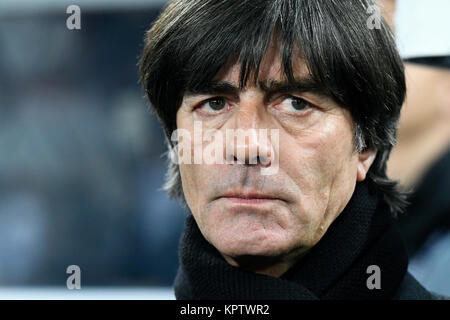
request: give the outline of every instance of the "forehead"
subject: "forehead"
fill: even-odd
[[[279,81],[283,81],[287,80],[283,67],[283,63],[280,51],[277,45],[272,42],[262,59],[261,62],[258,74],[257,82],[267,82],[271,80]],[[242,63],[241,61],[233,60],[226,64],[221,69],[216,75],[213,80],[227,80],[234,83],[238,83],[240,78]],[[305,60],[300,54],[298,49],[295,49],[292,55],[292,60],[291,60],[293,75],[296,79],[310,78],[311,76]]]

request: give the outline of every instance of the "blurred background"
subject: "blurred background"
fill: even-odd
[[[403,188],[409,192],[409,205],[404,214],[399,216],[399,225],[409,256],[409,270],[424,287],[431,291],[450,296],[450,35],[450,20],[447,16],[450,12],[450,0],[380,0],[382,10],[393,29],[399,51],[405,63],[405,71],[407,90],[407,96],[401,112],[396,146],[393,150],[388,163],[388,175],[392,178],[400,181]]]
[[[171,288],[178,265],[177,248],[186,213],[160,189],[164,179],[166,161],[164,157],[164,134],[151,112],[138,83],[137,65],[145,34],[166,0],[0,0],[0,298],[86,298],[86,291],[94,298],[114,298],[173,299]],[[416,207],[401,222],[411,259],[410,271],[429,289],[450,295],[450,194],[449,131],[450,96],[449,60],[450,52],[450,27],[445,16],[450,10],[448,0],[379,0],[396,33],[400,51],[407,64],[409,86],[419,97],[409,94],[409,102],[402,115],[399,148],[395,150],[388,172],[416,192]],[[77,264],[81,269],[81,290],[66,290],[66,267]],[[70,15],[65,10],[74,3],[81,8],[81,30],[68,30],[66,22]],[[431,79],[417,72],[418,67],[432,74],[439,73],[440,77]],[[432,103],[441,109],[430,108],[433,94],[440,102]],[[427,117],[413,110],[430,110]],[[85,288],[111,288],[107,290],[89,291]],[[440,129],[430,134],[428,128]],[[416,100],[425,96],[428,102]],[[437,146],[431,150],[427,146]]]
[[[165,166],[163,132],[151,112],[138,83],[137,65],[145,33],[165,2],[156,0],[138,1],[83,1],[41,0],[17,1],[1,0],[0,5],[0,276],[0,287],[15,286],[49,286],[66,287],[66,267],[74,264],[81,267],[82,286],[143,286],[171,287],[177,268],[177,247],[184,220],[184,213],[177,203],[169,200],[160,188],[164,180]],[[68,6],[75,2],[81,8],[81,30],[69,30],[66,25]]]

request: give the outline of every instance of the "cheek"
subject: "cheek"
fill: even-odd
[[[188,163],[193,163],[194,159],[194,144],[193,146],[194,128],[193,123],[189,113],[182,108],[180,108],[177,113],[176,121],[178,132],[183,133],[177,136],[178,140],[179,168],[184,196],[187,203],[192,212],[196,212],[198,205],[198,186],[199,180],[197,176],[199,173],[195,166]]]
[[[290,176],[296,177],[301,183],[311,187],[304,190],[319,188],[328,185],[333,178],[346,166],[353,156],[353,137],[351,133],[352,129],[342,125],[332,124],[328,124],[321,128],[307,131],[295,136],[288,136],[282,139],[282,145],[280,149],[280,163],[288,171]]]
[[[195,172],[192,167],[193,166],[182,164],[179,165],[183,192],[184,194],[185,199],[189,207],[193,208],[191,207],[196,197],[196,192],[195,183],[196,181],[195,176]]]
[[[344,196],[341,202],[346,202],[347,195],[352,193],[352,184],[356,183],[357,156],[354,150],[352,125],[343,119],[335,118],[323,125],[303,132],[294,136],[288,135],[283,138],[280,154],[280,165],[297,186],[300,195],[299,210],[309,215],[312,224],[319,224],[326,214],[337,210],[341,207],[339,197]]]
[[[315,241],[314,235],[326,210],[329,196],[329,186],[330,164],[328,160],[324,155],[322,149],[326,150],[321,144],[320,139],[310,139],[296,139],[283,148],[285,151],[285,156],[280,158],[280,167],[285,168],[287,175],[292,181],[292,185],[296,187],[298,196],[293,210],[302,222],[297,225],[302,228],[301,232],[304,238],[302,240],[308,245],[313,245]],[[289,150],[295,150],[295,152],[286,152]]]
[[[208,172],[205,172],[204,166],[200,165],[192,165],[180,164],[180,172],[183,190],[185,198],[189,208],[194,215],[197,215],[206,204],[206,199],[205,192],[201,192],[208,189]]]

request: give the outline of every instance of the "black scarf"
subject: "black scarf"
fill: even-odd
[[[390,215],[388,208],[376,195],[370,193],[367,183],[358,183],[351,199],[345,209],[332,224],[322,239],[300,262],[279,278],[256,274],[229,265],[214,247],[205,240],[192,216],[187,216],[185,230],[180,243],[180,266],[175,282],[175,294],[177,299],[221,299],[225,300],[236,299],[248,300],[253,299],[266,300],[279,299],[286,300],[345,299],[390,299],[395,293],[406,272],[408,261],[405,249],[394,220]],[[371,265],[377,265],[381,271],[381,289],[368,290],[367,279],[372,275],[367,273],[367,268]]]

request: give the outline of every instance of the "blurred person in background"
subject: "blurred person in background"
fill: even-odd
[[[382,2],[387,17],[396,34],[399,50],[405,62],[405,70],[407,86],[407,97],[401,113],[398,134],[398,144],[393,150],[388,165],[389,176],[400,181],[411,193],[409,200],[410,204],[405,215],[401,215],[399,221],[411,260],[409,269],[428,289],[445,294],[450,294],[450,35],[450,20],[447,16],[450,12],[450,2],[446,0],[423,1],[419,0],[387,0]]]

